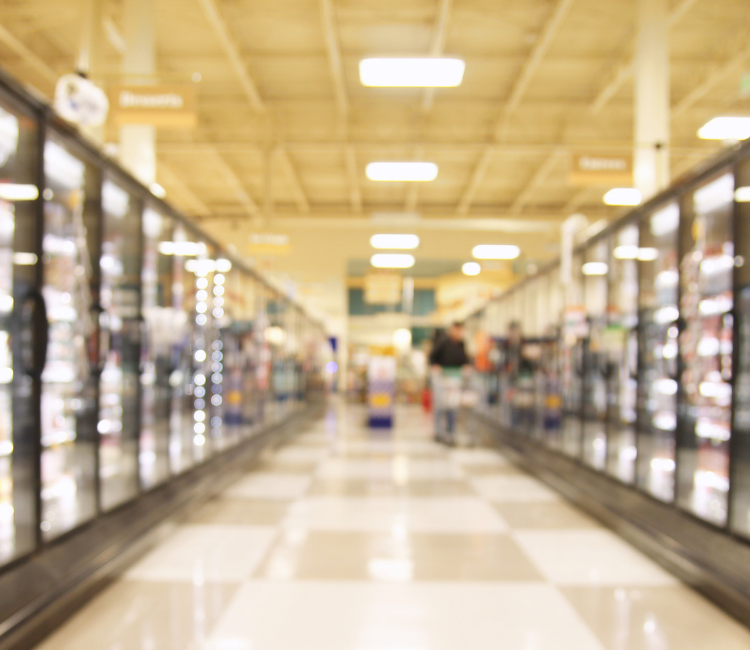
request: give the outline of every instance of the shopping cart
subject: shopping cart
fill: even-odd
[[[435,436],[436,440],[450,444],[456,444],[460,446],[475,446],[477,442],[476,437],[473,432],[473,427],[469,426],[469,411],[476,407],[478,400],[478,393],[472,385],[470,374],[459,368],[444,368],[432,374],[433,398],[433,408],[435,416]]]

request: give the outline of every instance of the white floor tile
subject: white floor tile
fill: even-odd
[[[514,534],[514,538],[545,577],[559,585],[593,585],[624,586],[633,585],[650,586],[679,584],[677,580],[652,561],[611,532],[604,530],[574,530],[570,531],[519,531]]]
[[[302,497],[308,490],[313,479],[309,476],[294,474],[256,472],[246,475],[224,492],[224,496],[231,498],[264,499],[272,499],[289,500]]]
[[[515,583],[496,585],[460,584],[405,585],[339,584],[309,582],[301,583],[253,582],[243,586],[209,638],[204,650],[457,650],[603,650],[601,645],[560,593],[552,586]]]
[[[534,478],[523,476],[485,476],[471,479],[470,483],[478,493],[485,498],[493,501],[510,503],[515,502],[548,502],[562,499],[558,494]]]
[[[348,531],[404,531],[468,533],[477,532],[507,532],[508,526],[490,505],[480,499],[471,497],[427,498],[363,498],[319,497],[303,499],[292,505],[283,526],[292,529],[314,529]]]
[[[317,476],[321,478],[392,480],[398,484],[406,484],[410,480],[433,480],[462,478],[465,474],[458,465],[449,461],[440,459],[414,459],[405,454],[396,456],[391,460],[368,460],[337,458],[333,458],[321,463],[317,470]]]
[[[374,439],[340,439],[334,447],[334,451],[341,454],[354,453],[395,454],[433,454],[441,457],[446,454],[445,449],[442,445],[426,440],[412,440],[390,439],[380,440]]]
[[[508,465],[508,461],[499,453],[493,450],[485,449],[456,449],[451,451],[451,455],[452,459],[462,465],[499,466],[504,466]]]
[[[201,584],[205,582],[240,582],[246,580],[259,565],[276,536],[276,529],[272,527],[205,525],[180,526],[176,532],[140,561],[125,574],[128,579],[151,581],[186,581]]]
[[[324,432],[317,432],[311,431],[298,436],[294,439],[294,443],[317,444],[329,444],[334,442],[339,439],[336,435]]]
[[[331,455],[331,451],[326,447],[292,446],[281,447],[280,449],[271,455],[273,459],[282,462],[308,464],[316,464],[327,458]]]

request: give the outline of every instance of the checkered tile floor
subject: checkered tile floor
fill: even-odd
[[[332,403],[327,417],[299,434],[290,444],[265,456],[261,465],[177,526],[171,535],[39,647],[44,650],[350,650],[716,650],[750,649],[750,633],[607,529],[564,501],[558,494],[490,449],[448,449],[432,442],[430,420],[415,407],[400,410],[394,433],[368,432],[363,408]]]

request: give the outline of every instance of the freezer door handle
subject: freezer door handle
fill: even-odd
[[[27,295],[24,301],[22,310],[23,326],[22,340],[23,344],[21,356],[24,370],[26,375],[35,379],[41,378],[46,363],[47,351],[49,340],[49,322],[47,316],[46,303],[42,294],[34,288]]]
[[[111,335],[109,325],[109,316],[105,309],[97,303],[92,309],[92,315],[96,328],[95,333],[95,337],[97,348],[94,359],[97,366],[96,369],[100,374],[104,369],[109,355],[111,343]]]
[[[138,319],[139,327],[139,342],[140,352],[139,372],[142,376],[147,368],[151,355],[150,327],[146,318],[141,315]]]

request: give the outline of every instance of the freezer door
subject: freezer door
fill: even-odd
[[[43,358],[43,342],[34,334],[42,334],[43,307],[40,295],[36,289],[36,271],[38,262],[37,199],[39,192],[36,182],[37,166],[38,132],[34,121],[13,108],[0,97],[0,566],[35,549],[37,533],[36,483],[37,451],[36,418],[38,394],[38,374]]]
[[[97,331],[99,313],[96,300],[97,281],[95,277],[100,180],[97,168],[87,163],[60,140],[50,139],[45,143],[44,156],[45,183],[44,196],[44,229],[42,245],[43,280],[42,290],[49,327],[46,364],[42,374],[41,409],[41,473],[42,531],[45,539],[52,539],[94,517],[97,510],[96,477],[97,455],[97,386],[98,382]]]

